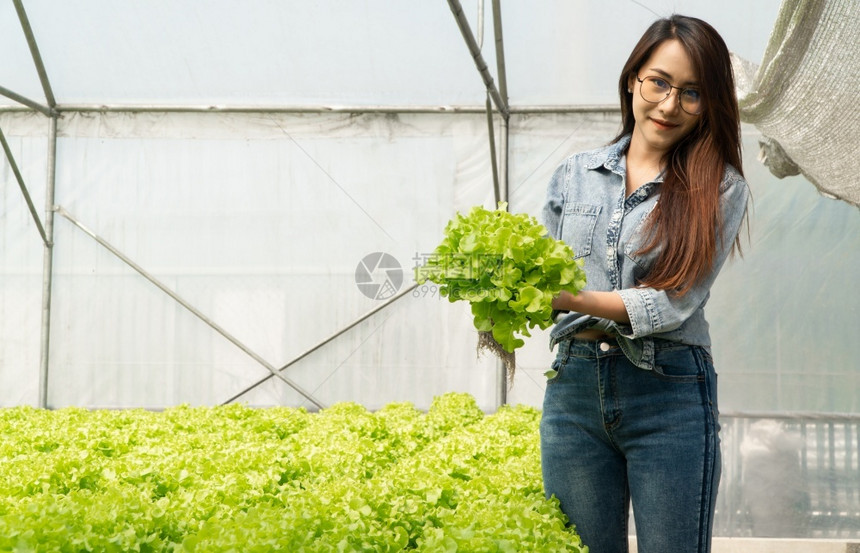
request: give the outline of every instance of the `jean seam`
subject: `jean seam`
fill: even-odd
[[[620,398],[617,392],[617,386],[615,361],[614,356],[598,356],[597,361],[598,381],[600,384],[600,392],[601,414],[603,421],[603,430],[606,435],[608,444],[615,450],[620,453],[621,451],[615,439],[613,431],[619,427],[623,418],[623,413],[619,402]],[[604,367],[608,368],[608,378],[606,383],[609,387],[609,391],[616,404],[612,412],[608,413],[606,407],[606,396],[603,376],[603,372]],[[607,414],[612,415],[614,419],[608,424],[606,418]],[[606,367],[613,360],[612,366]]]
[[[710,388],[706,378],[700,384],[700,389],[702,396],[703,415],[706,423],[706,428],[701,497],[698,534],[699,538],[698,553],[709,553],[711,549],[712,514],[712,496],[714,492],[716,472],[716,450],[718,446],[716,438],[715,416]],[[708,367],[699,349],[695,347],[694,354],[698,363],[703,365],[703,370],[707,371]]]
[[[629,484],[625,488],[623,505],[625,505],[624,513],[622,517],[622,535],[623,553],[629,553],[629,543],[628,539],[629,529],[630,496],[630,489]]]

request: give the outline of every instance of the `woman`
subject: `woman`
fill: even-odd
[[[551,333],[551,345],[559,347],[553,367],[558,373],[547,382],[541,425],[542,466],[546,495],[559,497],[561,507],[593,553],[627,552],[627,519],[632,499],[639,553],[709,552],[720,469],[716,383],[704,310],[710,288],[726,258],[736,247],[750,191],[742,175],[739,118],[728,48],[715,30],[699,19],[675,15],[652,24],[635,47],[621,73],[619,84],[623,130],[609,146],[569,157],[555,172],[549,187],[543,218],[550,233],[568,243],[585,263],[588,288],[575,296],[566,292],[554,299],[553,308],[564,314]]]

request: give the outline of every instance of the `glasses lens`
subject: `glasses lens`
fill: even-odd
[[[663,78],[651,76],[642,80],[640,90],[642,98],[648,102],[653,103],[659,103],[665,100],[671,93],[673,87]],[[679,100],[681,108],[689,114],[696,115],[702,111],[700,92],[694,89],[682,89],[679,93]]]
[[[653,103],[658,103],[664,100],[671,92],[671,87],[665,80],[654,77],[648,77],[643,80],[640,90],[644,100]]]
[[[696,115],[701,112],[702,107],[701,102],[701,97],[698,91],[690,89],[684,89],[680,95],[680,103],[683,110],[692,115]]]

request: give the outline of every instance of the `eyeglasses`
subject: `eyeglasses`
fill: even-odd
[[[691,115],[698,115],[703,109],[700,92],[696,89],[692,88],[685,88],[673,86],[667,82],[664,78],[656,76],[651,76],[640,79],[637,75],[636,79],[640,84],[640,96],[647,102],[657,104],[662,102],[669,97],[673,89],[679,90],[678,96],[680,105],[683,111]]]

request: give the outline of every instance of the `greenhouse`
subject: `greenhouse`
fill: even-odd
[[[706,306],[718,379],[722,469],[714,521],[714,552],[860,552],[860,296],[854,292],[860,264],[860,160],[857,155],[860,7],[856,0],[574,0],[274,1],[142,2],[13,0],[0,4],[0,191],[0,425],[6,442],[0,463],[0,524],[0,550],[71,551],[242,550],[327,551],[578,551],[555,503],[542,501],[537,428],[551,362],[550,329],[533,329],[517,352],[513,379],[496,355],[475,351],[479,338],[468,302],[449,302],[435,282],[416,279],[444,237],[447,222],[477,206],[540,218],[553,172],[568,156],[607,144],[619,131],[618,75],[635,43],[652,20],[678,13],[704,19],[720,33],[731,51],[742,124],[743,168],[752,196],[741,254],[726,262]],[[247,528],[275,528],[284,518],[299,521],[284,532],[338,535],[331,548],[254,542]],[[323,468],[336,471],[290,508],[284,489]],[[129,510],[98,515],[98,493]],[[192,492],[237,509],[194,507]],[[81,542],[62,542],[74,524],[91,529]],[[387,527],[386,517],[396,508],[412,517]],[[86,445],[75,462],[64,456],[77,441]],[[224,447],[207,459],[207,435]],[[277,445],[288,443],[295,457],[287,464]],[[30,510],[15,507],[14,493],[29,498]],[[149,490],[146,500],[115,481]],[[98,453],[98,469],[87,469],[83,458]],[[492,525],[519,512],[501,531]],[[73,484],[58,481],[60,474],[76,474]],[[247,493],[267,500],[249,507]]]

